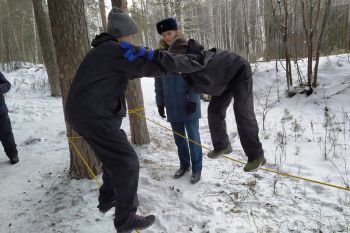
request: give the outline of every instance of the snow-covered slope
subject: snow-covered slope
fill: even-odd
[[[150,122],[148,124],[151,140],[150,145],[135,147],[141,162],[139,190],[140,207],[138,211],[142,214],[155,214],[157,218],[156,223],[143,233],[180,232],[216,233],[285,232],[350,232],[350,192],[282,177],[261,171],[251,174],[243,173],[242,166],[225,159],[211,160],[204,156],[202,180],[195,185],[189,184],[189,175],[175,181],[172,176],[179,164],[172,134]],[[45,71],[40,65],[4,74],[13,84],[12,90],[6,97],[20,154],[20,163],[14,166],[10,166],[4,153],[0,151],[0,233],[49,233],[53,232],[78,233],[115,232],[113,225],[113,211],[102,216],[96,208],[98,192],[96,182],[89,180],[68,180],[69,158],[62,108],[61,99],[49,97]],[[253,64],[255,72],[254,79],[257,117],[261,130],[261,138],[268,161],[267,167],[343,186],[350,184],[350,121],[349,117],[350,77],[350,63],[347,54],[322,58],[320,66],[319,86],[311,96],[297,95],[289,99],[284,96],[285,83],[283,79],[283,69],[279,64],[279,83],[276,82],[275,62]],[[153,79],[142,79],[147,116],[169,127],[166,121],[158,117],[154,97]],[[230,157],[246,161],[237,135],[232,106],[227,113],[228,130],[234,150]],[[211,147],[210,135],[206,118],[207,103],[203,103],[200,130],[203,144]],[[263,108],[270,109],[266,115],[265,130],[262,130],[262,116]],[[306,60],[300,63],[301,71],[306,74]],[[123,129],[129,132],[128,118],[123,122]]]

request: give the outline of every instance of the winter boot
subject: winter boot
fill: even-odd
[[[127,220],[125,223],[120,226],[116,227],[117,231],[117,233],[130,233],[135,230],[143,230],[147,228],[152,225],[155,221],[155,217],[154,215],[150,215],[145,217],[137,215],[134,215],[131,220]]]
[[[197,183],[200,179],[201,177],[201,172],[196,172],[198,173],[193,173],[190,179],[190,182],[193,184]]]
[[[181,177],[187,172],[191,169],[189,167],[187,168],[180,167],[175,173],[174,176],[175,179],[177,179]]]
[[[255,159],[251,160],[248,159],[248,161],[244,168],[245,173],[246,172],[250,172],[258,170],[260,167],[266,164],[266,160],[264,156],[261,156]]]
[[[18,155],[14,155],[9,157],[10,161],[11,164],[15,164],[19,162],[19,160]]]
[[[230,143],[227,147],[227,148],[220,150],[215,150],[215,149],[211,151],[207,154],[208,157],[212,159],[218,158],[220,156],[225,154],[229,154],[233,151]]]

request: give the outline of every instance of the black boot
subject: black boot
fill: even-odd
[[[152,225],[155,221],[155,217],[154,215],[150,215],[145,217],[137,215],[135,215],[130,219],[128,220],[120,226],[116,227],[117,231],[117,233],[130,233],[135,230],[143,230],[147,228]]]
[[[19,162],[19,160],[18,155],[14,155],[9,157],[10,158],[10,162],[11,164],[15,164]]]
[[[193,173],[190,179],[190,182],[193,184],[197,183],[200,179],[201,177],[201,172],[196,172],[198,173]]]
[[[187,168],[180,167],[175,173],[174,175],[174,179],[175,177],[176,179],[182,177],[185,173],[189,171],[190,169],[189,167]]]

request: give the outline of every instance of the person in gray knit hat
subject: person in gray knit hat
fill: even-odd
[[[126,13],[121,9],[116,7],[113,7],[108,16],[107,31],[110,34],[117,38],[118,38],[135,34],[138,32],[138,28],[134,20]]]
[[[125,133],[121,128],[122,120],[126,113],[125,93],[129,78],[146,77],[163,74],[159,66],[154,64],[149,60],[136,64],[131,64],[123,58],[124,51],[120,45],[126,42],[132,43],[138,28],[129,15],[118,8],[113,8],[109,14],[107,32],[100,33],[92,42],[93,48],[87,53],[76,74],[70,89],[65,110],[66,118],[72,128],[84,138],[94,151],[102,163],[103,175],[103,184],[100,191],[98,208],[103,214],[116,206],[114,224],[118,233],[128,233],[136,229],[144,229],[152,225],[156,219],[154,215],[143,216],[137,215],[138,201],[137,194],[139,175],[139,163],[137,154],[129,142]]]

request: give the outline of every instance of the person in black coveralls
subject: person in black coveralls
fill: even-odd
[[[6,154],[10,160],[10,164],[15,164],[19,162],[17,147],[15,141],[12,130],[10,118],[9,119],[7,104],[6,106],[4,95],[6,93],[10,90],[11,86],[10,82],[6,79],[2,73],[0,71],[0,140],[4,148]]]

